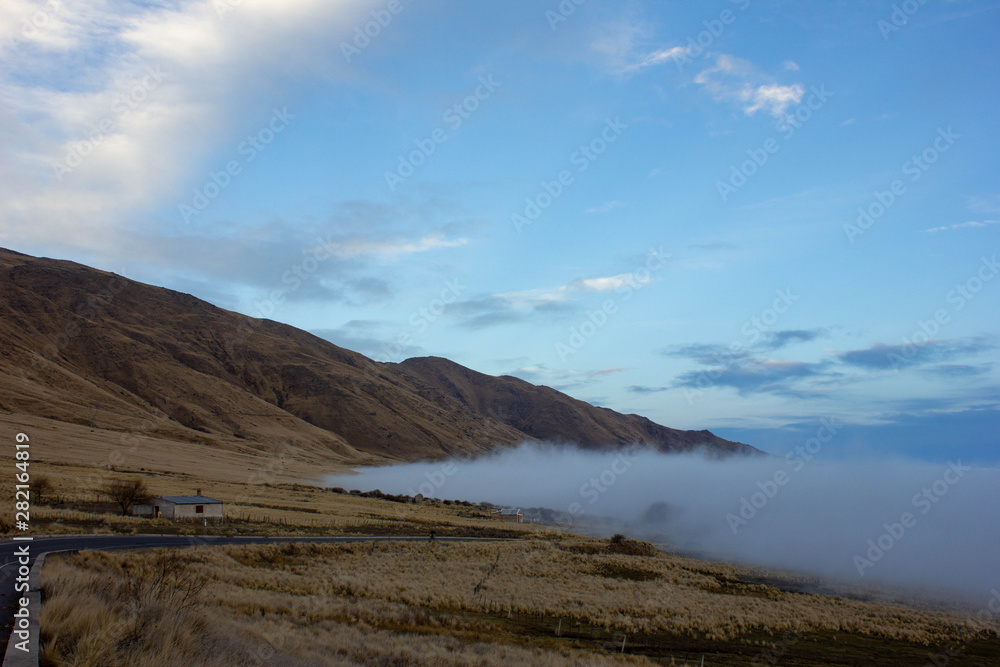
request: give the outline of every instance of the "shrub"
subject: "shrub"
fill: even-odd
[[[143,478],[113,478],[105,482],[99,492],[106,496],[120,508],[122,516],[126,516],[134,505],[149,502],[152,497]]]
[[[44,475],[37,475],[30,478],[29,486],[30,496],[35,503],[40,504],[44,504],[44,498],[49,495],[54,491],[54,487],[50,479]]]

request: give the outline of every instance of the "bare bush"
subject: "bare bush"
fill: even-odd
[[[144,560],[137,563],[126,560],[121,564],[124,581],[119,592],[120,599],[128,603],[137,611],[159,603],[165,603],[177,609],[185,609],[195,605],[199,594],[205,587],[207,580],[186,567],[181,557],[175,553],[159,553],[152,561]]]
[[[35,475],[30,479],[29,486],[30,496],[35,503],[39,504],[43,504],[46,497],[50,495],[54,490],[54,486],[49,478],[44,475]]]
[[[134,505],[150,502],[153,498],[143,478],[114,478],[106,481],[99,491],[121,508],[122,517],[128,515]]]

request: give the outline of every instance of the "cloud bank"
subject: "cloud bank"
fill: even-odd
[[[207,153],[221,145],[239,145],[244,130],[255,132],[265,126],[273,108],[286,104],[290,86],[308,76],[333,81],[353,77],[337,50],[338,38],[361,20],[371,0],[324,3],[317,0],[226,0],[142,5],[106,0],[39,5],[16,0],[0,20],[0,50],[5,66],[0,68],[0,133],[9,159],[0,165],[2,210],[13,240],[22,244],[57,239],[74,248],[105,252],[109,243],[126,255],[144,240],[132,233],[152,207],[191,197],[188,185],[199,186],[208,176]]]
[[[525,445],[481,458],[364,469],[357,475],[326,478],[326,485],[492,503],[524,508],[545,507],[562,513],[565,527],[578,532],[620,530],[705,556],[799,571],[853,584],[884,583],[976,601],[989,598],[991,588],[1000,585],[1000,519],[996,511],[1000,470],[970,467],[957,460],[942,464],[896,460],[822,462],[814,457],[824,436],[821,428],[816,437],[785,457],[713,460],[695,454],[667,455],[641,449],[602,453],[566,447]],[[603,516],[615,522],[594,522]]]

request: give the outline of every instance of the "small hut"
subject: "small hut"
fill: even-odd
[[[134,514],[150,515],[155,518],[199,520],[204,519],[222,520],[224,513],[224,505],[223,501],[199,495],[193,496],[167,496],[154,498],[149,504],[137,505],[132,509]]]
[[[491,517],[497,520],[504,521],[515,522],[519,523],[523,522],[523,515],[521,509],[502,509],[494,512]]]

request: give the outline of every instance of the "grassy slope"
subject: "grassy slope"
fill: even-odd
[[[961,642],[962,651],[949,665],[995,665],[1000,653],[1000,639],[983,635],[971,640],[959,617],[900,606],[781,591],[741,580],[745,572],[730,565],[705,563],[654,552],[641,543],[618,543],[541,534],[518,542],[234,546],[183,550],[170,579],[173,591],[192,579],[208,582],[196,601],[186,609],[174,599],[134,593],[165,563],[163,552],[88,554],[52,559],[43,572],[42,638],[50,664],[70,664],[95,659],[103,665],[254,664],[264,658],[272,664],[399,664],[604,664],[625,659],[636,664],[695,664],[705,655],[705,665],[918,665],[951,642]]]

